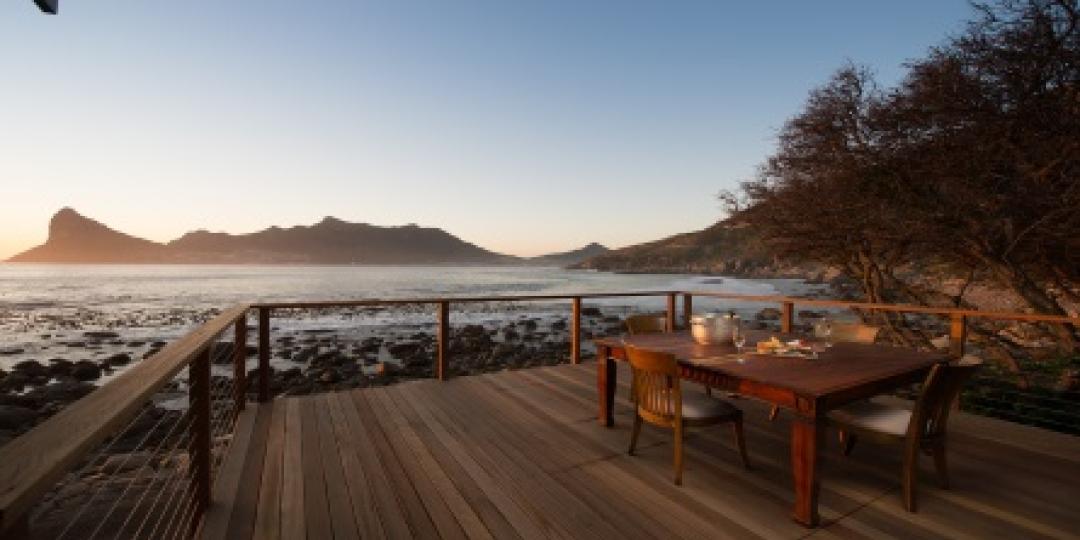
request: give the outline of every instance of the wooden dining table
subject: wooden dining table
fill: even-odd
[[[818,504],[819,482],[817,462],[829,410],[922,380],[934,364],[948,361],[946,354],[874,344],[838,343],[830,347],[816,343],[816,357],[794,357],[756,353],[755,342],[776,336],[783,340],[796,338],[766,331],[748,331],[746,349],[740,355],[731,343],[699,344],[686,332],[650,334],[594,339],[597,351],[598,419],[603,426],[614,426],[613,408],[616,383],[616,362],[626,360],[626,348],[631,347],[674,354],[679,362],[681,378],[768,402],[790,411],[792,415],[790,453],[795,495],[793,518],[804,526],[813,527],[819,524]]]

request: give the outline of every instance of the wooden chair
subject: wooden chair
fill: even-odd
[[[681,486],[683,466],[683,433],[685,427],[702,426],[731,422],[735,440],[745,467],[751,469],[746,449],[742,425],[743,415],[740,409],[726,401],[693,392],[684,395],[681,388],[677,362],[674,355],[627,347],[627,353],[634,383],[633,401],[635,414],[628,454],[633,455],[641,428],[642,421],[658,426],[674,429],[674,483]]]
[[[832,323],[830,339],[835,342],[843,342],[864,343],[871,344],[875,342],[877,336],[880,331],[880,327],[858,323]]]
[[[661,333],[666,332],[666,317],[662,315],[652,314],[639,314],[628,317],[625,322],[629,335],[635,335],[653,333]]]
[[[934,366],[924,382],[912,411],[868,401],[857,402],[831,412],[828,417],[831,424],[838,428],[843,454],[849,456],[858,437],[885,443],[904,443],[904,458],[902,474],[903,500],[905,508],[912,513],[916,511],[916,483],[918,468],[918,455],[920,451],[933,456],[940,483],[946,490],[949,486],[946,455],[946,430],[949,413],[962,385],[983,362],[974,356],[966,356],[955,364]]]
[[[833,342],[843,342],[873,344],[876,340],[877,335],[880,331],[880,327],[856,323],[830,323],[831,331],[829,339]],[[780,411],[780,407],[773,405],[768,416],[770,421],[775,420]],[[815,332],[815,337],[823,337],[818,335]]]

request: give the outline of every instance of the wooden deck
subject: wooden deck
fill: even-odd
[[[793,538],[806,537],[943,538],[1078,538],[1080,517],[1080,439],[960,413],[951,425],[952,490],[938,489],[927,457],[919,490],[920,512],[912,514],[902,509],[899,492],[900,448],[861,445],[850,458],[841,457],[831,434],[822,455],[821,528],[807,530],[790,520],[793,498],[789,465],[789,427],[783,416],[769,423],[767,406],[747,399],[737,400],[747,415],[747,443],[755,470],[743,470],[726,425],[690,432],[683,487],[672,485],[670,433],[646,427],[636,456],[627,456],[630,414],[624,369],[620,375],[614,429],[599,426],[596,419],[595,364],[531,369],[438,381],[415,381],[388,387],[281,399],[259,406],[252,404],[240,419],[235,440],[221,470],[204,530],[206,538],[594,538]]]

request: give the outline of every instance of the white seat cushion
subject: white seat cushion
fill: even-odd
[[[724,417],[733,415],[738,412],[738,408],[726,401],[708,396],[697,392],[684,392],[682,398],[682,414],[685,419],[703,419]]]
[[[911,411],[904,409],[883,405],[869,401],[853,403],[830,412],[829,419],[838,424],[852,426],[857,428],[899,436],[904,436],[907,432],[911,417]]]

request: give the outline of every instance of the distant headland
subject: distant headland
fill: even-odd
[[[45,243],[9,258],[9,262],[55,263],[186,264],[356,264],[409,265],[444,264],[568,266],[609,251],[605,246],[593,243],[576,250],[527,258],[497,253],[465,241],[441,229],[412,225],[384,227],[361,223],[351,223],[330,216],[311,226],[271,227],[254,233],[233,235],[202,230],[188,233],[173,241],[158,243],[117,231],[70,208],[63,208],[50,221],[48,238]]]

